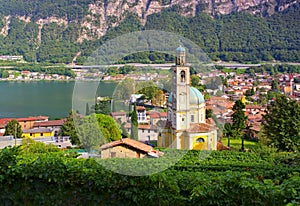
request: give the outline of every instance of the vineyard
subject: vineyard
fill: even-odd
[[[92,158],[88,159],[77,159],[78,154],[65,152],[52,148],[30,149],[22,147],[7,148],[0,151],[0,172],[1,190],[0,199],[3,205],[144,205],[283,205],[300,205],[300,173],[299,154],[284,153],[280,154],[245,153],[228,151],[224,152],[212,152],[165,150],[164,158],[154,159],[150,158],[140,159],[115,159],[97,160]],[[126,174],[126,170],[142,176],[137,176],[123,175],[118,173]],[[143,176],[142,174],[151,170],[153,174]]]

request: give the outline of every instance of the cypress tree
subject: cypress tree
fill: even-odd
[[[138,118],[137,114],[136,103],[134,103],[133,111],[131,113],[131,133],[130,135],[131,139],[139,140],[138,139]]]

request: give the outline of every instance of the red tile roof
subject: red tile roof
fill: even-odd
[[[110,114],[112,117],[117,116],[126,116],[126,113],[124,112],[111,112]]]
[[[204,123],[199,123],[195,124],[191,124],[189,129],[187,130],[192,133],[200,132],[200,133],[204,132],[208,132],[214,129],[215,128],[211,125]]]
[[[60,119],[62,120],[52,120],[41,122],[35,122],[33,126],[34,127],[45,127],[58,126],[62,126],[65,122],[66,120],[64,119]]]
[[[45,116],[35,116],[37,117],[33,117],[17,118],[1,118],[0,120],[0,124],[6,124],[10,121],[14,119],[18,121],[18,122],[33,121],[47,121],[49,117]]]
[[[102,150],[103,150],[120,145],[125,145],[130,146],[137,149],[145,152],[148,153],[152,152],[154,150],[153,147],[150,146],[138,141],[128,138],[123,138],[123,139],[115,141],[105,144],[100,147],[101,149]]]
[[[150,125],[148,124],[139,124],[138,127],[140,129],[150,129]]]
[[[148,115],[152,118],[158,118],[167,117],[167,112],[152,111],[147,111],[147,115]]]
[[[142,111],[147,109],[143,106],[137,106],[136,108],[138,111]]]
[[[161,117],[167,117],[167,112],[160,112]]]

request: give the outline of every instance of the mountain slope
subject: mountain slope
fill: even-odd
[[[215,59],[249,61],[275,59],[289,61],[299,61],[299,25],[299,1],[281,0],[242,0],[238,1],[232,0],[179,0],[175,1],[169,0],[161,0],[157,1],[149,0],[106,0],[102,1],[96,0],[34,0],[30,1],[20,0],[14,0],[10,1],[0,0],[0,13],[1,17],[0,26],[0,54],[24,55],[27,61],[71,62],[77,54],[82,54],[76,59],[80,62],[104,41],[128,32],[144,29],[159,29],[178,33],[196,42]],[[246,14],[246,13],[259,14],[255,16]]]

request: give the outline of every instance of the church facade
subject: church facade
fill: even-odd
[[[186,65],[186,53],[185,48],[180,46],[176,50],[176,56],[175,65],[171,67],[172,77],[172,88],[168,99],[167,116],[167,121],[161,125],[158,138],[158,146],[171,148],[182,149],[209,150],[217,150],[217,129],[212,119],[206,119],[206,109],[204,97],[198,89],[190,86],[190,67]]]

